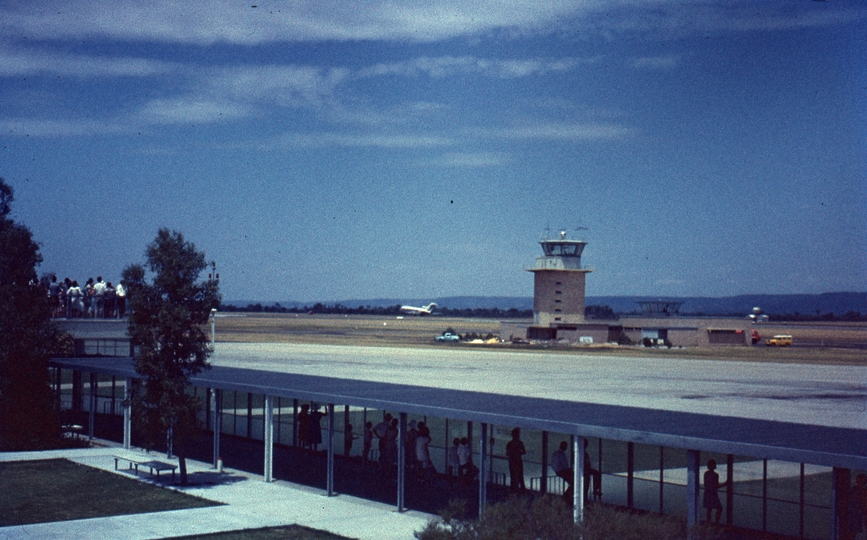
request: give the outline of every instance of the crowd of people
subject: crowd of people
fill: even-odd
[[[119,281],[116,286],[109,282],[105,282],[101,275],[95,279],[89,278],[82,287],[78,282],[67,277],[62,281],[58,281],[56,276],[51,275],[48,292],[54,306],[53,313],[54,318],[123,318],[126,314],[126,291]]]

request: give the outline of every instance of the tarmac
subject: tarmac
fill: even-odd
[[[172,474],[163,472],[159,477],[123,468],[115,472],[115,456],[126,456],[134,459],[167,461],[164,454],[124,449],[115,443],[100,440],[101,447],[32,452],[0,453],[0,462],[65,458],[77,463],[105,470],[144,482],[149,482],[223,504],[213,507],[12,526],[0,527],[0,540],[62,539],[66,540],[112,538],[135,540],[166,538],[295,524],[361,540],[410,540],[435,516],[415,511],[398,512],[394,506],[345,495],[329,496],[322,490],[283,481],[265,483],[262,476],[232,469],[219,473],[209,464],[187,459],[189,482],[185,487],[172,481]]]

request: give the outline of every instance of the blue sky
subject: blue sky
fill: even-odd
[[[723,296],[754,293],[812,293],[867,290],[867,7],[860,1],[501,1],[455,2],[427,1],[148,3],[121,0],[112,2],[0,2],[0,175],[17,190],[13,217],[30,227],[43,249],[43,270],[80,280],[99,274],[116,281],[125,265],[140,261],[159,226],[179,230],[217,263],[225,299],[328,301],[353,298],[421,298],[454,295],[532,296],[532,266],[543,230],[584,227],[589,295]]]

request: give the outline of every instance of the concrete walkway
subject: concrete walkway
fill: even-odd
[[[411,511],[398,513],[396,507],[343,495],[328,498],[322,490],[281,481],[265,483],[262,476],[226,469],[220,475],[207,464],[187,459],[189,486],[172,485],[171,474],[163,473],[158,479],[141,472],[138,480],[155,483],[226,505],[213,507],[5,527],[0,527],[0,540],[125,538],[129,540],[162,538],[295,524],[330,532],[350,538],[377,540],[408,540],[414,538],[413,532],[422,529],[433,516]],[[63,458],[137,479],[133,471],[114,471],[116,454],[165,461],[165,455],[140,451],[126,451],[108,442],[106,447],[36,452],[0,453],[0,462]]]

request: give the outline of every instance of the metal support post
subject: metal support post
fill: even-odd
[[[406,462],[406,444],[407,422],[407,413],[401,412],[399,415],[399,428],[397,444],[398,453],[397,458],[397,508],[398,512],[402,512],[406,511],[405,504]]]
[[[627,508],[634,508],[634,442],[629,442],[627,446]]]
[[[548,457],[548,431],[542,431],[542,462],[541,464],[542,468],[540,482],[540,494],[547,494]]]
[[[273,468],[274,432],[273,397],[266,394],[264,397],[264,449],[265,453],[264,460],[264,482],[273,482]]]
[[[664,514],[664,447],[660,445],[659,478],[659,514]]]
[[[767,479],[768,473],[768,461],[766,457],[763,461],[762,492],[762,531],[767,531],[767,527],[768,485]]]
[[[696,450],[687,450],[687,487],[686,491],[687,499],[687,523],[688,539],[693,537],[693,529],[699,524],[699,485],[700,453]]]
[[[727,487],[726,496],[726,525],[733,525],[734,483],[734,457],[731,453],[727,455],[726,474]]]
[[[805,511],[805,464],[800,462],[799,487],[799,537],[804,539]]]
[[[97,406],[97,375],[95,372],[91,372],[89,377],[90,387],[89,395],[90,399],[89,406],[88,439],[92,441],[94,437],[95,410]]]
[[[478,475],[479,481],[479,517],[483,517],[487,498],[487,480],[486,476],[487,462],[488,458],[487,453],[488,443],[487,438],[488,424],[483,422],[481,425],[481,429],[479,457],[479,471]]]
[[[584,443],[585,439],[583,436],[572,434],[573,458],[573,519],[575,523],[581,523],[583,519],[585,501],[584,496]]]
[[[850,478],[851,474],[849,469],[838,468],[834,468],[832,474],[832,519],[831,540],[840,540],[846,537],[848,520],[849,493],[850,487]]]
[[[132,419],[131,410],[132,406],[131,402],[132,396],[132,378],[126,378],[125,381],[123,414],[123,448],[127,450],[131,449],[131,441]]]
[[[214,405],[213,424],[213,465],[215,469],[219,469],[220,453],[220,439],[222,427],[222,409],[223,391],[219,389],[214,389],[213,392]]]
[[[334,433],[335,429],[334,410],[334,404],[330,402],[327,406],[328,422],[327,458],[327,495],[330,497],[335,495],[334,484]]]

